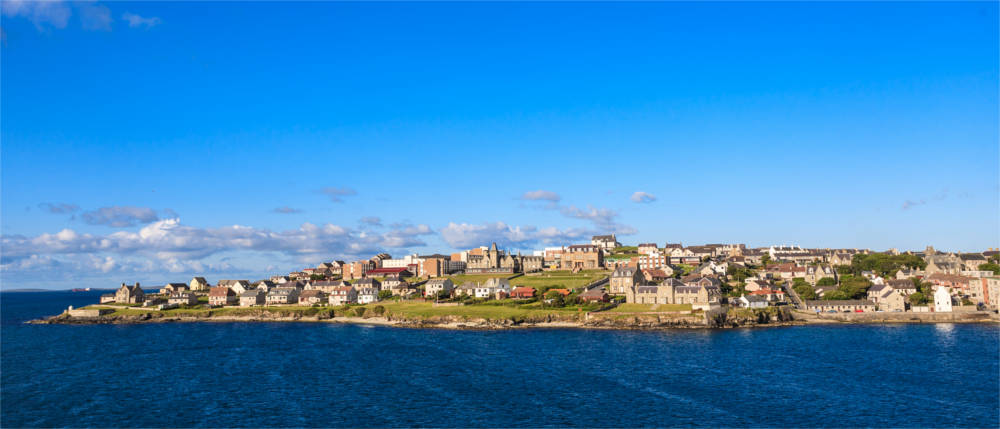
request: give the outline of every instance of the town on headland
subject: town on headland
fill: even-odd
[[[263,280],[221,279],[213,285],[203,277],[146,289],[138,283],[121,285],[115,292],[100,296],[100,302],[30,323],[129,323],[203,321],[315,321],[381,324],[394,326],[457,328],[565,327],[636,329],[640,328],[770,326],[825,323],[997,322],[1000,297],[1000,248],[974,253],[940,252],[929,246],[921,251],[804,248],[797,246],[750,248],[742,244],[713,244],[685,246],[680,243],[645,243],[624,247],[613,234],[594,236],[590,243],[546,248],[526,254],[501,249],[496,243],[451,254],[409,255],[396,259],[383,252],[365,260],[347,262],[336,260]]]

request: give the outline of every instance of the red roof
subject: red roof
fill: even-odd
[[[549,289],[549,291],[547,292],[555,291],[563,295],[564,296],[566,296],[570,294],[570,291],[566,289]]]
[[[521,297],[530,297],[534,296],[535,292],[535,288],[525,287],[517,287],[512,290],[511,295]]]
[[[233,293],[229,287],[221,286],[217,286],[210,289],[209,296],[218,297],[227,297]]]
[[[760,295],[779,294],[783,294],[784,292],[779,290],[763,289],[755,291],[751,292],[750,291],[750,295]]]

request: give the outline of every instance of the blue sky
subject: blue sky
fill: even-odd
[[[2,179],[3,287],[110,286],[125,280],[160,283],[202,273],[213,279],[235,276],[257,278],[332,259],[350,259],[383,250],[395,255],[449,251],[497,241],[509,248],[527,250],[586,241],[594,233],[617,232],[623,242],[739,242],[754,246],[783,244],[824,247],[978,250],[998,246],[998,113],[998,8],[996,3],[402,3],[11,3],[2,4]]]

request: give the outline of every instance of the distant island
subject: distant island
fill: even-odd
[[[1000,298],[1000,253],[993,249],[978,253],[945,253],[929,247],[920,252],[875,252],[865,249],[807,249],[792,245],[752,249],[740,244],[710,244],[684,247],[681,243],[622,245],[614,235],[594,236],[591,243],[548,248],[528,255],[502,250],[495,244],[447,255],[408,255],[398,259],[384,253],[349,263],[337,260],[262,280],[223,279],[212,285],[203,277],[194,277],[187,283],[169,283],[147,293],[139,283],[122,285],[113,293],[101,295],[99,302],[32,323],[128,323],[220,321],[299,321],[364,323],[396,326],[455,328],[568,327],[633,329],[642,328],[705,328],[840,323],[998,322],[997,303]]]

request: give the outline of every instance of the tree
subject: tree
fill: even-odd
[[[391,298],[392,298],[393,294],[390,290],[380,290],[378,294],[378,300],[385,300]]]
[[[909,300],[912,305],[921,305],[928,304],[929,300],[926,295],[921,292],[915,292],[909,296]]]
[[[763,267],[765,267],[765,269],[770,262],[771,262],[771,258],[770,255],[765,253],[765,254],[762,255],[761,260]]]
[[[552,306],[561,307],[565,304],[564,299],[562,294],[555,290],[547,292],[544,296],[546,300],[545,303]]]
[[[994,263],[988,263],[984,264],[980,264],[978,267],[979,270],[984,271],[991,271],[995,275],[1000,275],[1000,264]]]
[[[875,272],[883,276],[891,276],[901,268],[922,269],[926,267],[926,262],[921,257],[909,254],[893,255],[881,253],[875,253],[871,254],[858,254],[853,256],[850,268],[851,273],[855,275],[859,275],[864,271],[870,271]]]
[[[744,282],[749,275],[749,271],[747,268],[734,264],[730,264],[727,269],[727,276],[732,280],[738,282]]]
[[[311,274],[310,276],[310,280],[314,281],[318,281],[325,280],[326,277],[324,275],[318,274]]]
[[[839,300],[862,299],[866,296],[871,284],[869,280],[863,277],[851,275],[843,275],[840,280],[840,284],[836,290],[830,291],[824,294],[823,300]]]
[[[811,286],[806,283],[798,283],[793,286],[793,290],[799,295],[801,299],[806,300],[814,300],[818,298],[818,297],[815,291]]]
[[[817,286],[833,286],[837,283],[835,279],[830,277],[823,277],[817,281]]]

